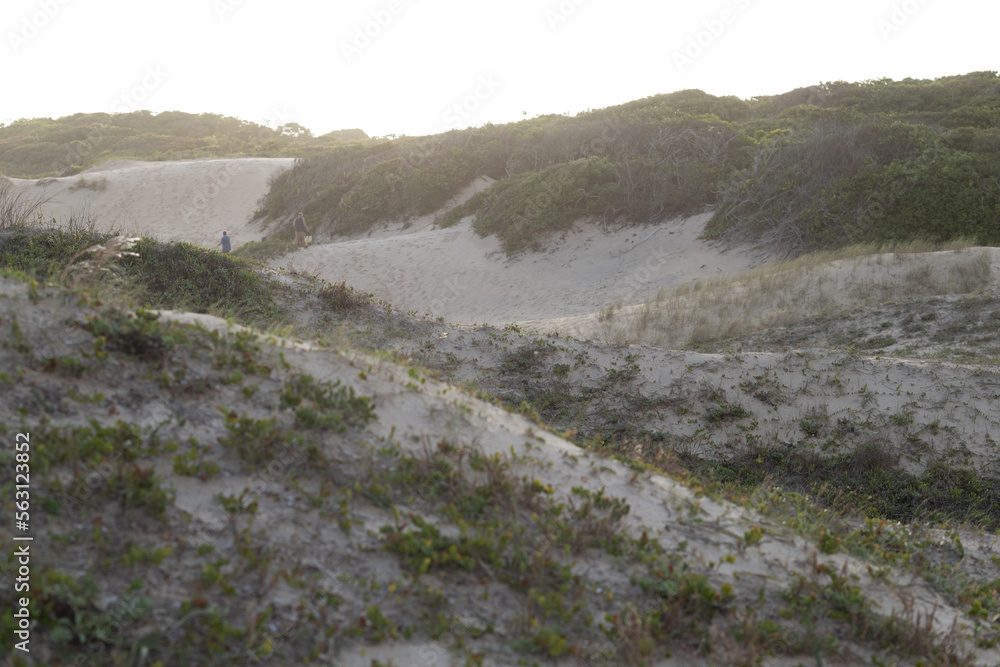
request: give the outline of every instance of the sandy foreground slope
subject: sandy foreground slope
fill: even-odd
[[[138,464],[153,467],[174,492],[163,518],[154,522],[76,491],[63,497],[61,514],[37,512],[34,567],[95,573],[101,585],[101,606],[113,612],[129,594],[128,581],[141,577],[152,604],[144,615],[129,617],[126,630],[171,646],[202,639],[197,611],[185,613],[194,599],[238,628],[255,628],[232,653],[263,661],[277,650],[280,664],[294,664],[305,651],[316,650],[320,665],[463,665],[470,656],[485,656],[484,665],[518,665],[533,614],[571,634],[575,656],[529,656],[540,665],[615,665],[633,646],[627,628],[614,620],[657,612],[663,601],[637,582],[659,571],[642,559],[623,558],[601,548],[555,549],[553,559],[568,568],[573,598],[594,618],[588,631],[581,611],[547,620],[534,598],[519,587],[514,565],[479,562],[463,568],[437,567],[419,575],[389,548],[394,533],[413,532],[419,516],[454,540],[460,531],[417,472],[413,488],[384,488],[410,456],[418,468],[446,458],[479,484],[490,484],[468,457],[509,466],[508,478],[571,508],[586,493],[625,504],[629,513],[614,529],[641,544],[654,540],[664,551],[657,559],[677,565],[679,581],[702,581],[719,594],[711,657],[678,648],[671,659],[657,651],[647,665],[742,664],[748,647],[732,640],[734,627],[756,614],[777,620],[793,637],[806,631],[797,618],[780,616],[789,594],[809,600],[809,591],[864,595],[877,614],[908,619],[926,636],[950,637],[980,664],[997,664],[997,649],[974,647],[972,618],[907,569],[877,568],[845,553],[823,554],[813,542],[750,509],[702,495],[670,478],[641,471],[582,449],[531,422],[434,379],[361,353],[268,339],[248,357],[272,370],[231,382],[223,362],[232,344],[248,350],[223,319],[200,315],[163,313],[163,317],[223,333],[230,342],[189,331],[190,341],[175,348],[160,366],[113,351],[103,362],[83,357],[84,371],[77,379],[39,370],[45,358],[93,350],[93,337],[80,327],[89,310],[48,291],[31,299],[26,286],[0,280],[0,318],[17,317],[27,345],[0,346],[0,362],[25,366],[24,381],[4,388],[0,418],[11,421],[16,406],[37,438],[53,440],[60,434],[41,420],[50,411],[60,424],[84,424],[99,411],[101,420],[122,420],[182,444],[181,455],[196,443],[210,445],[205,457],[220,467],[210,478],[178,473],[170,453],[143,455]],[[317,381],[344,383],[371,400],[375,419],[344,434],[305,428],[296,431],[317,442],[319,461],[293,445],[255,473],[224,440],[234,422],[215,406],[223,405],[235,415],[288,422],[291,417],[273,399],[305,372]],[[109,529],[108,554],[135,544],[174,548],[161,564],[130,567],[128,577],[96,566],[86,536],[60,541],[78,525],[89,525],[98,511]],[[870,664],[879,647],[842,637],[824,664]],[[998,550],[992,537],[963,536],[963,561],[985,568]],[[253,518],[228,514],[219,494],[253,498]],[[222,562],[222,582],[237,586],[238,597],[205,583],[204,568]],[[295,576],[260,577],[258,561],[247,556],[246,539],[274,573],[295,572]],[[62,399],[69,386],[85,396],[100,390],[101,405]],[[768,665],[812,664],[801,654],[767,659]],[[392,620],[388,637],[367,629],[380,615]],[[442,611],[441,623],[426,631],[426,609]],[[69,484],[76,471],[65,465],[52,470]],[[524,505],[526,526],[544,523]],[[342,628],[329,642],[321,641],[321,629]],[[537,538],[556,539],[555,523]],[[913,664],[896,661],[883,653],[883,664]],[[778,644],[755,653],[783,652]]]
[[[396,365],[353,352],[339,356],[300,342],[285,353],[295,368],[307,369],[321,379],[343,381],[374,400],[380,418],[368,428],[379,442],[394,442],[414,456],[426,455],[426,444],[442,441],[461,443],[488,456],[512,457],[517,472],[554,488],[559,499],[572,504],[571,488],[587,488],[627,502],[631,509],[625,528],[631,536],[653,535],[666,549],[690,553],[715,585],[733,584],[739,598],[754,599],[764,613],[764,590],[778,591],[799,579],[823,583],[828,571],[857,583],[883,616],[895,615],[923,625],[924,632],[953,637],[962,645],[974,631],[971,621],[924,582],[906,573],[879,574],[867,563],[844,554],[822,555],[813,543],[776,526],[747,508],[699,496],[679,482],[659,475],[639,474],[623,464],[594,455],[514,414],[472,399],[448,385],[425,378],[413,383]],[[414,665],[459,664],[449,660],[447,641],[418,641],[349,648],[339,656],[339,665],[367,665],[376,658]],[[573,567],[598,590],[613,591],[619,598],[633,594],[617,564],[590,552]],[[224,528],[224,515],[202,484],[193,481],[178,494],[178,505],[216,532]],[[705,381],[726,377],[721,359],[706,355],[665,352],[668,359],[649,360],[664,376],[694,364],[718,364],[706,373]],[[995,535],[965,536],[968,562],[986,562],[1000,554]],[[593,665],[620,664],[621,648],[595,632]],[[503,617],[508,610],[491,603],[477,609],[470,593],[449,589],[449,599],[471,603],[458,617],[471,618],[491,612]],[[218,318],[167,313],[164,317],[224,332],[232,327]],[[843,646],[843,653],[829,664],[861,664],[870,662],[873,653],[861,646]],[[392,577],[397,566],[377,557],[352,561],[373,576]],[[734,664],[745,657],[720,636],[716,664]],[[972,649],[973,664],[1000,664],[1000,650]],[[358,514],[370,534],[387,516],[371,508]],[[277,532],[292,519],[277,505],[266,517]],[[755,527],[763,528],[769,536],[747,549],[744,536]],[[678,655],[676,659],[655,661],[656,665],[702,664],[694,655]],[[508,664],[502,652],[484,642],[490,664]],[[770,658],[769,665],[802,664],[802,656]],[[886,368],[865,368],[856,369],[858,381],[878,374]],[[238,493],[246,479],[228,479],[227,487]],[[446,588],[455,580],[443,574],[431,581]],[[778,359],[765,359],[757,370],[774,370]],[[318,562],[331,563],[331,557],[317,554]],[[904,366],[900,375],[920,373]],[[316,529],[306,520],[303,531]],[[667,385],[662,376],[652,384]],[[335,552],[351,543],[345,539]]]

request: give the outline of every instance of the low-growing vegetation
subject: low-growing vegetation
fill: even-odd
[[[975,294],[992,285],[992,256],[985,250],[968,250],[973,242],[960,239],[944,244],[913,242],[902,244],[851,246],[842,250],[803,255],[794,260],[767,264],[737,277],[700,280],[667,293],[664,289],[635,306],[608,308],[591,329],[591,334],[609,341],[653,344],[665,347],[694,347],[713,341],[734,339],[746,334],[809,323],[882,304],[935,295]],[[850,341],[857,349],[878,350],[894,346],[898,339],[875,331]],[[949,253],[948,257],[927,257],[930,252]]]
[[[0,230],[6,230],[23,228],[35,222],[42,206],[47,201],[43,195],[34,194],[27,190],[15,187],[14,183],[0,173]]]
[[[441,393],[417,366],[405,370],[369,357],[332,381],[319,378],[335,355],[317,350],[290,361],[246,331],[227,335],[170,323],[148,311],[78,305],[92,311],[76,318],[72,346],[56,350],[22,309],[4,328],[3,354],[31,384],[6,385],[4,429],[29,430],[39,442],[32,467],[46,484],[37,501],[48,538],[65,545],[60,560],[39,568],[37,631],[53,658],[72,655],[79,637],[102,639],[108,660],[124,661],[135,652],[165,663],[205,659],[230,665],[251,655],[310,663],[348,651],[419,641],[439,659],[550,662],[565,658],[640,665],[671,656],[697,661],[750,664],[777,656],[809,659],[865,649],[888,659],[968,664],[969,647],[916,612],[883,613],[873,591],[888,570],[908,572],[964,612],[982,648],[996,643],[994,580],[951,565],[968,538],[931,539],[927,525],[996,528],[996,479],[958,464],[933,463],[922,473],[906,474],[893,447],[873,437],[889,426],[911,436],[947,432],[948,424],[925,425],[919,409],[896,408],[849,422],[830,409],[799,410],[793,419],[803,451],[790,452],[771,443],[713,458],[700,443],[725,434],[742,434],[749,442],[773,410],[795,409],[798,391],[782,376],[747,367],[722,383],[677,383],[660,391],[640,390],[651,362],[645,352],[624,347],[611,357],[588,344],[482,328],[467,355],[488,341],[498,350],[495,369],[481,368],[480,388],[560,431],[570,429],[583,448],[561,455],[578,482],[555,486],[541,427],[499,447],[463,398],[432,410],[444,431],[433,438],[407,426],[415,406]],[[814,542],[819,553],[860,559],[874,574],[860,575],[819,562],[767,590],[731,573],[781,535],[789,530]],[[710,561],[690,546],[708,502],[732,502],[757,512]],[[628,488],[641,486],[655,469],[686,486],[693,495],[673,508],[667,531],[649,529]],[[310,547],[282,545],[266,537],[278,524],[292,525],[286,511],[344,537]],[[314,286],[336,316],[367,318],[372,304],[349,307],[356,295],[345,286]],[[152,580],[167,570],[185,596],[173,607],[162,603]],[[847,357],[814,368],[823,387],[851,362]],[[396,388],[371,399],[351,386],[376,378]],[[699,436],[673,435],[654,415],[684,420]],[[189,533],[189,514],[218,522],[216,532]],[[87,558],[89,578],[66,579],[66,564]],[[317,579],[313,552],[339,563]],[[69,403],[60,403],[53,388],[75,381]],[[54,297],[53,287],[35,286],[39,309]],[[105,634],[109,618],[124,626],[120,638]],[[269,597],[276,586],[288,591],[288,605]],[[271,602],[246,606],[245,590]],[[145,414],[161,414],[160,422],[138,426]],[[466,362],[444,355],[453,373]],[[343,564],[379,562],[376,571]],[[172,409],[149,413],[162,400]]]

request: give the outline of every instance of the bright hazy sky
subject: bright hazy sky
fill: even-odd
[[[360,128],[371,135],[420,134],[550,113],[570,113],[622,103],[655,94],[691,88],[744,98],[778,93],[826,81],[942,76],[1000,68],[1000,0],[715,0],[703,3],[680,0],[311,0],[2,0],[0,61],[5,93],[0,102],[0,123],[24,117],[58,117],[80,112],[147,110],[221,113],[274,126],[294,121],[319,134],[342,128]]]

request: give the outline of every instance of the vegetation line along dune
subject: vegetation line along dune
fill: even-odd
[[[754,243],[771,252],[797,253],[858,243],[973,238],[982,243],[995,244],[1000,190],[998,80],[994,71],[930,80],[835,82],[747,101],[686,90],[571,116],[546,116],[511,124],[476,128],[427,137],[408,137],[344,145],[298,162],[295,168],[277,177],[260,211],[265,219],[279,219],[303,209],[323,235],[357,235],[384,221],[437,211],[463,186],[483,174],[497,183],[440,217],[443,226],[474,214],[476,231],[497,236],[507,254],[538,247],[551,232],[565,230],[580,216],[641,224],[716,209],[707,234],[731,243]]]

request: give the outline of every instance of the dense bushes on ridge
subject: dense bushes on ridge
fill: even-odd
[[[462,187],[482,174],[499,182],[441,218],[441,224],[453,224],[466,215],[477,215],[476,229],[483,234],[497,233],[508,253],[536,245],[546,232],[564,229],[571,219],[586,215],[629,223],[648,223],[713,208],[717,210],[707,234],[733,242],[747,242],[791,254],[861,242],[972,237],[983,243],[1000,243],[1000,79],[991,71],[933,80],[834,82],[746,101],[688,90],[570,116],[545,116],[510,124],[485,126],[428,137],[408,137],[341,146],[304,160],[276,178],[260,213],[267,219],[281,219],[302,208],[323,234],[360,234],[379,222],[429,213],[445,205]],[[581,164],[600,165],[597,179],[578,179]]]

